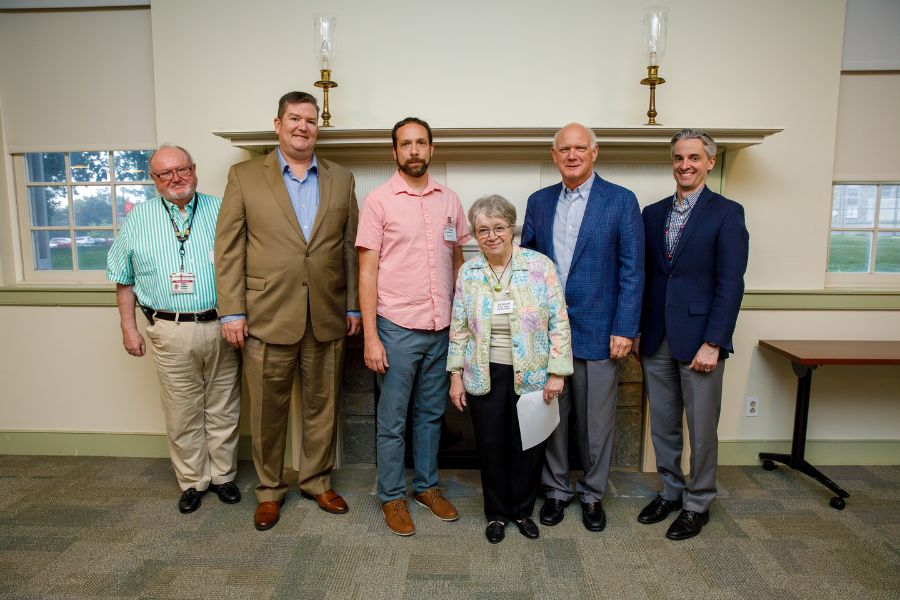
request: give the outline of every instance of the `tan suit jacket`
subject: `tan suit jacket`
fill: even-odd
[[[281,173],[277,154],[274,150],[268,155],[232,165],[217,222],[214,258],[219,315],[246,314],[250,335],[266,343],[287,345],[297,343],[305,333],[308,306],[315,338],[322,343],[346,336],[346,312],[359,310],[358,289],[358,255],[355,249],[358,215],[354,178],[350,171],[330,161],[317,157],[319,194],[319,204],[308,241],[304,237]]]

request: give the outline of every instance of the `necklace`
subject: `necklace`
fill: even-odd
[[[502,286],[501,282],[511,262],[512,255],[511,255],[504,269],[498,278],[497,273],[491,266],[491,270],[494,276],[497,280],[497,283],[493,287],[494,291],[498,292],[502,292]]]

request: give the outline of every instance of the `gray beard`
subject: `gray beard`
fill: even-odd
[[[189,187],[189,189],[184,192],[180,193],[171,193],[161,194],[165,199],[171,202],[175,200],[182,200],[190,198],[194,195],[196,188]]]

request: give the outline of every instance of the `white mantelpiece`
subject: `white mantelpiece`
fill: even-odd
[[[533,128],[433,128],[435,148],[434,160],[446,162],[465,161],[545,161],[550,159],[549,151],[556,128],[541,127]],[[633,162],[669,161],[669,140],[682,128],[664,127],[631,126],[627,127],[594,127],[600,147],[598,161]],[[320,128],[316,145],[317,154],[340,163],[359,163],[392,162],[390,129],[344,129]],[[733,150],[762,143],[767,137],[782,131],[782,127],[738,127],[704,129],[715,139],[720,149]],[[277,137],[274,131],[220,130],[211,133],[227,140],[234,146],[256,153],[266,153],[277,145]]]

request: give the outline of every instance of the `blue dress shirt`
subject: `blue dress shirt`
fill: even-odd
[[[276,151],[284,182],[286,187],[294,210],[301,227],[305,241],[309,242],[309,237],[315,218],[319,203],[318,170],[316,156],[313,155],[311,164],[301,180],[297,178],[284,158],[279,147]],[[246,318],[245,315],[229,315],[221,318],[223,323],[239,319]],[[347,316],[361,317],[361,311],[348,311]]]
[[[560,193],[553,224],[553,242],[554,262],[562,287],[565,292],[569,271],[579,232],[592,186],[596,176],[593,172],[588,180],[573,190],[571,190],[564,184]]]

